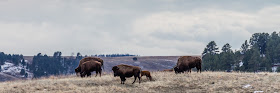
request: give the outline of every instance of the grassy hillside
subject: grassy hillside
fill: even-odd
[[[106,74],[101,77],[81,78],[74,76],[66,76],[43,78],[35,80],[24,80],[20,81],[4,82],[0,83],[0,92],[2,93],[11,92],[15,93],[34,92],[60,92],[71,93],[76,92],[76,93],[99,92],[144,92],[142,93],[149,92],[219,92],[252,92],[256,91],[273,92],[280,92],[280,74],[276,73],[236,73],[214,72],[202,72],[201,74],[197,73],[185,74],[177,74],[177,75],[172,72],[152,72],[152,75],[155,81],[148,81],[145,76],[142,78],[142,82],[140,85],[137,80],[135,84],[130,84],[133,82],[133,78],[127,79],[126,84],[122,85],[121,86],[119,77],[115,77],[111,74]]]

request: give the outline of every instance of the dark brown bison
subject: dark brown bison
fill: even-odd
[[[78,66],[75,70],[77,76],[79,76],[78,73],[81,72],[81,64],[83,64],[83,63],[91,60],[100,62],[102,67],[103,67],[104,70],[103,60],[101,58],[95,57],[86,57],[84,58],[79,61],[79,65]]]
[[[125,77],[130,77],[134,76],[134,80],[132,84],[134,84],[136,80],[137,76],[139,80],[139,85],[141,81],[140,72],[141,74],[141,69],[140,67],[127,65],[122,64],[120,65],[119,65],[112,67],[112,69],[114,73],[114,77],[119,76],[120,76],[121,82],[121,84],[124,84],[125,80],[126,80]]]
[[[89,60],[91,61],[88,61],[84,62],[81,66],[81,72],[80,73],[81,77],[85,77],[85,75],[90,76],[92,71],[96,71],[96,77],[98,74],[98,72],[101,78],[101,74],[102,70],[101,67],[101,63],[97,61]]]
[[[152,79],[151,75],[149,71],[141,71],[141,79],[142,77],[143,76],[147,76],[145,77],[151,81],[152,81]]]
[[[176,74],[179,73],[184,73],[186,71],[191,73],[191,69],[195,67],[197,68],[197,72],[199,72],[199,70],[201,74],[201,66],[202,61],[199,57],[187,56],[183,56],[179,58],[177,64],[174,68],[174,70]]]

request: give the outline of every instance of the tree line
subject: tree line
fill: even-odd
[[[132,56],[139,56],[139,55],[125,54],[103,54],[97,55],[97,54],[93,56],[100,57],[119,57]]]
[[[74,69],[78,66],[79,62],[83,57],[87,57],[87,55],[83,56],[79,52],[75,57],[74,55],[66,57],[62,57],[62,52],[58,51],[57,51],[51,56],[49,56],[45,54],[38,53],[37,55],[34,55],[32,62],[26,63],[28,62],[25,62],[23,55],[15,54],[5,54],[4,52],[0,52],[0,67],[1,68],[1,65],[5,64],[5,62],[13,63],[16,67],[17,66],[20,64],[33,73],[33,74],[35,78],[45,76],[55,75],[59,75],[63,74],[65,75],[74,73]],[[123,54],[101,54],[99,55],[94,55],[92,56],[103,57],[116,57],[133,56],[137,56],[139,55]],[[24,68],[20,72],[21,75],[25,75],[26,78],[28,76]],[[1,72],[1,70],[0,68],[0,72]]]
[[[232,70],[237,71],[256,72],[261,71],[272,71],[272,68],[275,64],[280,63],[280,37],[279,33],[275,32],[274,32],[270,34],[268,33],[256,33],[251,36],[249,40],[245,40],[243,44],[241,46],[239,50],[237,50],[233,51],[230,44],[227,43],[221,47],[221,52],[216,44],[215,41],[210,41],[207,45],[202,54],[203,63],[202,66],[203,70],[216,71],[228,71]],[[278,72],[280,71],[279,66],[277,70]]]

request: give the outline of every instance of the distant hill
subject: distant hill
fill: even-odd
[[[0,72],[0,82],[5,81],[19,80],[20,79],[14,76],[10,75]]]
[[[177,61],[177,59],[181,56],[128,56],[126,57],[99,57],[104,60],[104,65],[106,73],[107,72],[111,72],[111,68],[116,65],[122,64],[126,64],[136,66],[138,66],[142,68],[142,70],[147,70],[156,71],[160,70],[160,71],[164,69],[171,69],[176,65]],[[24,59],[27,60],[29,61],[27,62],[32,62],[32,56],[24,56]],[[135,57],[138,59],[135,62],[133,59]],[[65,56],[64,57],[68,58],[71,56]],[[192,55],[195,56],[199,56],[197,55]]]

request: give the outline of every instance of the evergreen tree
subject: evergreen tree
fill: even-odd
[[[219,63],[218,47],[217,46],[215,42],[213,41],[211,41],[211,43],[210,41],[204,50],[202,54],[203,63],[202,64],[202,69],[204,70],[208,70],[213,71],[217,69],[217,63]]]
[[[46,55],[42,56],[41,53],[38,53],[36,57],[35,55],[33,58],[33,61],[31,67],[30,67],[33,72],[34,76],[34,77],[38,77],[52,75],[59,75],[62,71],[63,70],[62,67],[60,60],[61,60],[60,57],[61,57],[59,52],[56,52],[54,53],[55,57],[49,57]]]
[[[25,76],[26,79],[28,77],[28,73],[25,73],[24,77]]]
[[[231,51],[231,47],[228,43],[226,44],[222,47],[222,52],[220,54],[220,63],[216,64],[218,65],[217,68],[219,68],[221,70],[231,70],[231,68],[234,64],[234,55],[232,49]]]
[[[266,44],[269,38],[269,34],[267,33],[255,33],[255,35],[254,33],[250,39],[250,43],[252,47],[259,49],[260,54],[261,56],[265,55],[266,48]]]
[[[233,51],[232,52],[231,47],[227,42],[222,48],[222,52],[227,53],[232,53]]]
[[[241,53],[244,54],[248,51],[249,47],[249,45],[247,41],[247,40],[244,41],[246,42],[242,44],[241,49]]]
[[[25,70],[23,69],[21,69],[20,74],[20,75],[24,75],[25,74]]]
[[[0,65],[3,65],[7,58],[6,57],[5,53],[4,52],[0,52]]]
[[[207,54],[209,54],[213,55],[218,53],[218,51],[219,53],[218,48],[215,42],[215,41],[211,41],[211,43],[210,41],[204,50],[202,54],[203,56]]]
[[[252,51],[251,49],[252,53],[251,56],[248,62],[248,71],[253,72],[255,72],[259,70],[260,62],[258,62],[262,59],[260,57],[260,53],[257,49],[253,49]]]
[[[22,66],[25,66],[26,64],[25,59],[22,59],[22,63],[21,61]]]

